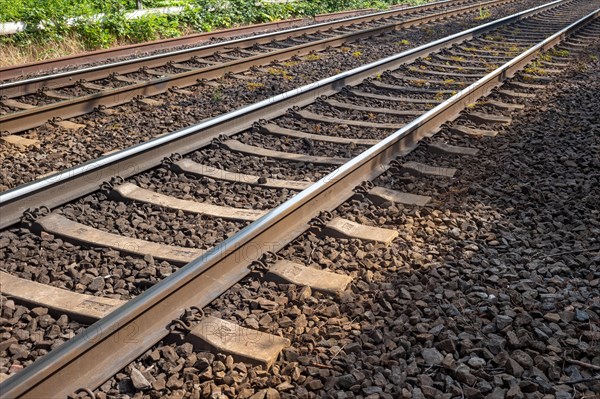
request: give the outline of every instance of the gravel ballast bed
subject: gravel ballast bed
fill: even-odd
[[[319,134],[327,136],[358,139],[381,139],[386,137],[389,130],[385,130],[369,127],[360,127],[343,124],[332,124],[309,121],[301,118],[297,118],[288,116],[284,116],[275,120],[274,123],[282,127],[312,134]]]
[[[100,230],[123,236],[164,244],[191,248],[208,249],[232,235],[245,226],[249,222],[235,222],[198,214],[193,214],[138,202],[108,200],[91,196],[83,200],[63,207],[58,212],[72,220]]]
[[[242,156],[238,153],[232,152],[222,148],[204,149],[191,155],[190,159],[200,163],[236,173],[249,174],[270,178],[289,180],[316,181],[325,176],[330,172],[334,170],[335,166],[319,165],[301,162],[291,162],[254,156]]]
[[[53,313],[43,307],[28,307],[17,304],[10,298],[0,295],[1,312],[0,319],[0,370],[0,381],[19,372],[38,358],[43,356],[51,350],[56,348],[82,331],[86,326],[72,320],[66,315]]]
[[[133,177],[131,181],[144,188],[178,198],[200,202],[204,202],[222,206],[249,209],[268,210],[276,207],[298,192],[286,189],[272,189],[263,187],[211,179],[202,177],[196,178],[182,174],[178,174],[161,168],[150,171],[142,175]]]
[[[130,255],[108,248],[83,248],[46,233],[34,234],[27,229],[14,229],[3,231],[0,235],[0,269],[18,277],[84,294],[104,296],[119,299],[128,299],[141,293],[147,288],[176,271],[177,267],[166,262],[155,260],[150,256],[145,257]]]
[[[232,357],[195,352],[189,344],[166,343],[158,346],[101,387],[96,397],[137,392],[131,382],[132,366],[143,373],[151,387],[137,396],[155,398],[167,395],[257,398],[506,398],[584,398],[600,391],[596,368],[600,366],[599,334],[600,262],[598,238],[600,234],[599,128],[598,119],[600,79],[597,47],[587,69],[577,66],[530,102],[530,107],[497,137],[480,141],[478,157],[456,159],[461,174],[441,189],[429,185],[433,202],[422,209],[389,204],[379,207],[360,202],[360,211],[346,203],[335,213],[367,224],[397,229],[401,235],[388,247],[305,234],[278,254],[283,257],[356,277],[349,291],[336,298],[315,293],[305,288],[248,280],[234,287],[208,307],[208,313],[293,340],[270,372],[233,361]],[[393,177],[388,173],[375,182],[387,186]],[[426,178],[412,179],[414,186],[427,185]]]
[[[287,137],[280,137],[272,135],[257,133],[245,133],[239,136],[235,136],[235,138],[246,144],[259,147],[287,153],[293,153],[305,155],[328,157],[338,157],[350,159],[356,156],[368,148],[368,146],[330,143],[323,141],[308,139],[302,139]]]

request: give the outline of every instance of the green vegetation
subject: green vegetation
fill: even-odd
[[[498,34],[493,34],[491,35],[486,35],[485,34],[484,39],[492,41],[502,41],[503,39],[502,35]]]
[[[257,91],[256,90],[264,87],[264,84],[259,82],[248,82],[246,86],[249,90],[253,91]]]
[[[551,62],[552,60],[552,56],[548,53],[543,53],[538,56],[538,60],[542,61]]]
[[[281,76],[283,79],[288,80],[292,80],[293,76],[288,73],[285,69],[279,68],[268,68],[268,73],[273,76]]]
[[[524,72],[530,74],[539,75],[543,75],[547,73],[542,67],[541,61],[535,60],[528,65],[524,68]]]
[[[436,101],[444,101],[446,98],[446,96],[444,92],[442,91],[438,91],[435,96],[434,99]]]
[[[560,58],[568,57],[570,53],[569,52],[568,50],[552,49],[549,52],[550,55],[556,57],[562,57]]]
[[[309,55],[304,56],[304,60],[311,61],[316,61],[321,59],[321,57],[317,54],[313,53],[307,54]]]
[[[491,13],[489,9],[486,7],[487,8],[480,7],[479,10],[479,15],[474,19],[477,20],[483,20],[488,19],[491,17]]]
[[[486,68],[486,72],[488,72],[488,73],[497,69],[501,66],[500,65],[493,63],[485,63],[482,65]]]
[[[223,98],[223,94],[220,88],[217,88],[212,94],[211,99],[213,103],[217,103],[221,102],[222,98]]]

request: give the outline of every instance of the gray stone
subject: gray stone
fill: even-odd
[[[513,323],[513,318],[505,315],[499,315],[495,317],[495,321],[496,325],[499,330],[502,330]]]
[[[146,390],[151,388],[152,386],[151,384],[138,369],[134,368],[132,368],[130,375],[130,377],[134,387],[138,390]]]
[[[348,389],[356,383],[356,378],[351,374],[346,374],[339,377],[338,376],[337,382],[338,386],[344,389]]]
[[[475,368],[480,368],[485,366],[486,365],[486,361],[483,359],[479,357],[471,357],[467,362],[470,367]]]
[[[445,357],[435,348],[427,348],[422,350],[422,356],[424,359],[426,364],[431,365],[440,365]]]
[[[579,321],[580,322],[585,322],[589,321],[590,318],[587,312],[584,311],[579,309],[576,309],[575,314],[575,320]]]
[[[517,378],[519,378],[523,375],[524,371],[523,367],[515,360],[511,358],[509,358],[507,362],[505,367],[507,372]]]

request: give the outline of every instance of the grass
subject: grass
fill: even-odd
[[[552,60],[552,56],[548,53],[545,53],[538,56],[538,60],[543,61],[550,62]]]
[[[255,91],[259,89],[264,87],[264,84],[259,82],[248,82],[246,86],[249,90]]]
[[[491,14],[490,10],[486,7],[480,7],[479,9],[479,13],[477,17],[475,17],[475,20],[481,21],[484,20],[491,18]]]
[[[220,88],[218,88],[214,90],[212,94],[211,99],[213,103],[218,103],[222,100],[223,96],[223,94]]]
[[[569,54],[570,54],[568,50],[564,50],[552,49],[548,52],[551,56],[564,58],[569,56]]]
[[[80,40],[73,36],[69,36],[64,38],[60,45],[22,47],[13,45],[0,45],[0,67],[21,64],[39,60],[61,57],[86,51],[86,48]]]
[[[547,72],[544,68],[543,70],[540,60],[534,60],[524,68],[524,72],[530,74],[543,75],[547,73]]]
[[[437,101],[444,101],[446,98],[446,94],[442,91],[440,91],[435,95],[434,100]]]
[[[273,76],[281,76],[283,79],[288,80],[292,80],[293,76],[291,75],[285,70],[281,68],[268,68],[268,73]]]
[[[497,34],[493,34],[491,35],[486,35],[485,34],[484,39],[492,41],[502,41],[503,37],[501,35]]]
[[[320,55],[312,53],[305,56],[304,55],[304,59],[308,61],[317,61],[321,59]]]

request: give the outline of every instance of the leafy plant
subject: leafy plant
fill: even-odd
[[[211,99],[213,103],[218,103],[222,100],[223,96],[223,94],[220,88],[218,88],[214,90],[212,94]]]
[[[489,9],[486,6],[485,8],[480,6],[479,9],[479,15],[474,19],[477,20],[483,20],[487,19],[491,17],[491,13]]]
[[[260,88],[264,87],[264,84],[259,82],[248,82],[246,86],[247,86],[247,88],[253,91],[254,91]]]
[[[305,56],[304,59],[308,61],[316,61],[321,59],[321,57],[317,54],[312,54],[312,53]]]
[[[567,57],[569,56],[570,52],[567,50],[566,50],[553,49],[549,52],[551,56],[560,57],[562,58]]]

